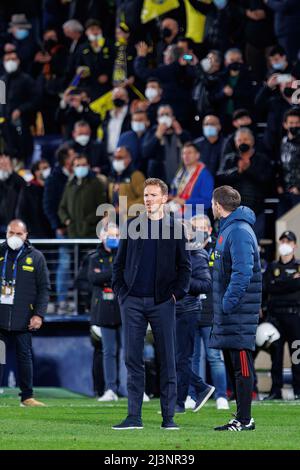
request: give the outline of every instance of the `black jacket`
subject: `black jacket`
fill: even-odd
[[[91,139],[86,146],[82,146],[73,140],[66,142],[74,149],[76,153],[85,155],[88,159],[91,168],[100,167],[102,174],[108,175],[110,170],[110,164],[106,152],[105,147],[103,142],[99,142]]]
[[[28,75],[19,71],[10,74],[6,73],[0,79],[4,81],[6,88],[6,104],[0,104],[0,116],[6,118],[6,120],[10,121],[12,112],[18,108],[21,112],[22,127],[29,126],[32,112],[36,111],[38,107],[39,97],[37,90],[36,82]]]
[[[18,260],[17,269],[15,296],[13,305],[8,305],[0,304],[0,328],[10,331],[27,331],[31,316],[37,315],[42,317],[46,314],[50,288],[49,274],[45,259],[42,253],[26,242],[24,250]],[[14,251],[9,249],[9,253],[6,270],[6,281],[12,280],[12,268],[16,255]],[[2,277],[2,271],[5,254],[8,246],[5,241],[0,247],[0,272]]]
[[[163,229],[170,230],[170,235],[169,239],[158,239],[157,252],[155,284],[155,302],[159,303],[169,300],[173,293],[178,301],[185,296],[189,290],[191,270],[190,252],[186,249],[186,240],[183,234],[183,228],[172,218],[163,217]],[[143,244],[143,240],[141,237],[134,240],[122,232],[122,236],[117,254],[113,266],[113,280],[112,285],[115,292],[121,302],[125,299],[133,285],[139,268],[140,258]],[[131,231],[130,225],[134,223],[133,227],[137,224],[136,230],[143,233],[143,227],[148,227],[147,217],[144,213],[140,218],[140,222],[135,218],[129,220],[126,227]],[[175,239],[174,235],[175,225],[181,235],[180,239]]]
[[[263,281],[263,285],[264,293],[267,298],[268,313],[272,315],[283,315],[289,313],[300,313],[300,278],[294,278],[295,273],[300,273],[300,261],[294,258],[288,263],[284,264],[280,259],[270,264],[264,274]]]
[[[91,324],[107,327],[117,326],[121,324],[119,305],[117,300],[111,289],[112,278],[113,254],[106,251],[102,244],[98,249],[90,255],[89,260],[88,275],[88,279],[92,287],[91,318]],[[97,267],[101,272],[98,273],[93,270]]]
[[[272,173],[269,161],[265,155],[255,152],[251,158],[249,168],[241,173],[238,172],[238,165],[239,157],[238,153],[232,153],[225,155],[217,175],[218,185],[230,185],[240,192],[242,200],[242,204],[248,206],[257,214],[262,213],[266,187],[266,185],[270,180]]]
[[[61,166],[57,164],[53,169],[50,176],[46,179],[43,197],[43,206],[44,212],[48,219],[53,230],[57,230],[59,228],[63,226],[63,225],[58,216],[58,211],[60,202],[66,185],[68,181],[68,177],[64,174]]]
[[[9,222],[16,217],[16,211],[19,195],[21,190],[25,185],[25,181],[16,173],[14,171],[6,181],[0,181],[0,226],[4,226],[6,227]]]
[[[50,224],[44,212],[43,205],[43,201],[44,187],[37,184],[33,180],[33,182],[24,187],[20,194],[19,203],[16,212],[16,216],[25,222],[27,226],[29,234],[31,238],[51,238],[53,235]]]
[[[176,307],[176,313],[183,313],[187,311],[200,313],[201,309],[201,305],[200,294],[206,294],[210,291],[212,282],[210,273],[209,268],[209,258],[207,252],[203,249],[198,249],[190,251],[191,257],[192,271],[190,281],[190,288],[188,294],[184,298],[177,302]]]

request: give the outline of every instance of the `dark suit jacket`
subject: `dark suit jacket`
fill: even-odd
[[[191,264],[189,251],[186,248],[186,239],[184,235],[182,225],[172,218],[163,217],[163,229],[170,230],[170,235],[169,239],[158,238],[155,287],[155,302],[160,303],[166,301],[174,294],[177,300],[183,298],[189,290],[191,271]],[[125,299],[134,283],[139,266],[143,243],[144,241],[141,234],[141,238],[133,239],[129,237],[121,239],[117,255],[114,262],[113,269],[112,287],[121,302]],[[136,218],[130,219],[125,228],[131,230],[130,225],[137,226],[136,231],[143,233],[143,227],[148,227],[147,216],[142,214],[139,223]],[[174,239],[178,232],[181,238]]]

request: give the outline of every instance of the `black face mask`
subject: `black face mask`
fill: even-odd
[[[113,100],[113,105],[114,103],[115,107],[119,108],[123,107],[126,103],[125,100],[124,100],[120,98],[117,98]]]
[[[205,231],[199,231],[201,230],[197,231],[196,231],[195,235],[191,237],[190,242],[191,243],[199,243],[203,244],[210,236],[209,232]]]
[[[242,64],[238,62],[234,62],[228,65],[228,69],[231,71],[240,71],[242,67]]]
[[[250,149],[250,145],[243,143],[238,146],[238,151],[239,149],[240,153],[245,153],[249,151]]]
[[[291,98],[293,94],[295,91],[295,89],[290,87],[285,87],[287,88],[284,88],[283,92],[284,96],[288,97],[286,98]]]
[[[54,47],[59,43],[55,40],[51,39],[44,41],[44,46],[45,50],[49,52]]]
[[[161,30],[161,34],[162,38],[169,38],[172,34],[172,33],[171,29],[170,29],[166,27]]]
[[[297,137],[300,136],[300,127],[291,127],[290,126],[289,131],[292,135],[293,137]]]

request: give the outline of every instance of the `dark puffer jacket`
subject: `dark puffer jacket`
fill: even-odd
[[[252,227],[255,222],[255,216],[252,210],[245,206],[241,206],[230,214],[227,218],[221,219],[220,231],[215,250],[215,261],[213,275],[213,300],[214,316],[213,327],[210,340],[210,347],[221,349],[246,349],[255,350],[255,336],[261,303],[262,279],[257,241]]]
[[[201,305],[200,294],[205,294],[209,292],[211,288],[211,277],[209,269],[209,258],[207,252],[203,249],[195,249],[190,252],[191,256],[192,272],[190,280],[190,288],[188,293],[183,299],[179,300],[176,304],[176,313],[183,313],[187,311],[200,313],[201,309]]]
[[[36,249],[27,241],[17,263],[17,268],[15,294],[14,305],[0,304],[0,329],[4,329],[10,331],[27,331],[30,320],[32,316],[37,315],[42,317],[46,314],[49,297],[50,285],[48,268],[44,257],[42,253]],[[7,282],[12,280],[13,272],[13,266],[18,252],[9,249],[5,241],[0,247],[0,274],[2,275],[3,266],[6,252],[8,249],[8,255],[5,278]]]

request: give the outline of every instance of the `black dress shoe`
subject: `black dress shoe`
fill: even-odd
[[[279,393],[271,393],[263,399],[264,401],[271,400],[282,400],[282,395]]]

